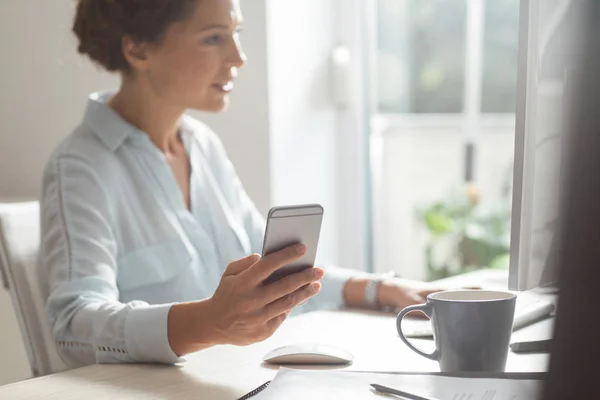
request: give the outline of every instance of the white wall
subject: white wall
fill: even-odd
[[[60,139],[69,133],[79,122],[85,105],[86,95],[95,89],[114,86],[116,80],[83,60],[76,54],[74,39],[69,32],[74,2],[69,0],[57,0],[50,2],[43,0],[1,0],[0,5],[0,46],[2,53],[0,60],[0,114],[2,123],[0,134],[0,196],[37,196],[40,186],[41,172],[50,153]]]
[[[334,45],[333,13],[331,0],[269,0],[268,4],[269,86],[270,107],[272,200],[276,204],[321,203],[325,210],[318,255],[319,263],[337,263],[337,241],[336,152],[336,111],[332,104],[330,94],[330,55]]]

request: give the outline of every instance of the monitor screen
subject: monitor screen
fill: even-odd
[[[561,177],[564,165],[564,147],[566,136],[567,111],[570,103],[569,83],[576,71],[575,63],[582,51],[581,21],[582,1],[521,0],[517,115],[516,122],[513,203],[511,223],[511,246],[509,288],[515,290],[526,290],[542,286],[553,286],[557,280],[557,268],[559,237],[559,209],[561,205],[561,196],[566,195],[561,189]]]

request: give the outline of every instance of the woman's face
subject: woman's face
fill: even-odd
[[[136,72],[144,74],[154,93],[170,105],[186,109],[190,108],[215,112],[222,111],[228,105],[228,94],[233,90],[233,82],[237,75],[237,69],[244,65],[246,58],[241,48],[238,34],[241,28],[242,16],[238,0],[197,0],[194,11],[188,18],[169,27],[164,38],[159,44],[149,46],[144,70]]]

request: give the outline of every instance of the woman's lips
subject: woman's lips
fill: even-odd
[[[232,91],[234,86],[233,83],[233,81],[230,81],[225,83],[220,84],[222,83],[213,84],[212,87],[224,93],[228,93]]]

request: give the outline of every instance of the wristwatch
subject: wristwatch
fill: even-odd
[[[377,297],[379,285],[385,280],[390,278],[394,276],[394,272],[389,272],[387,273],[374,275],[373,277],[368,280],[365,291],[365,305],[373,307],[381,307]]]

